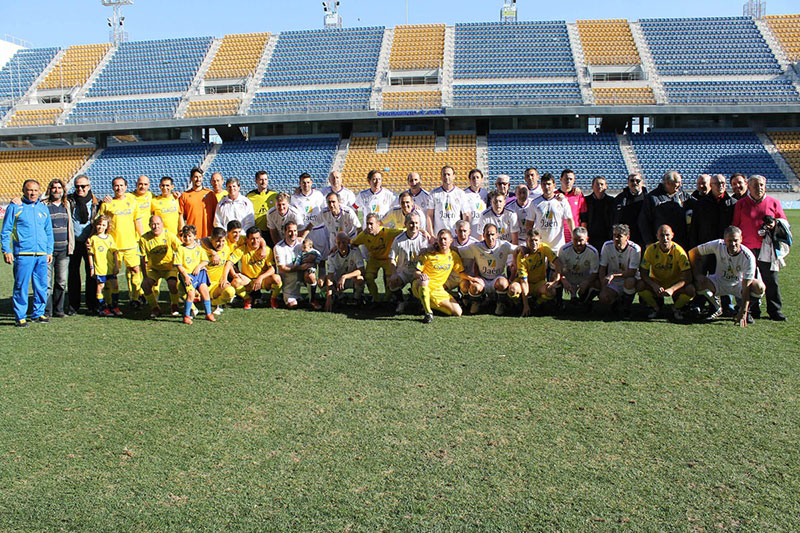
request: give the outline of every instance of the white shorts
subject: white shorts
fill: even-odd
[[[718,276],[715,274],[711,274],[707,277],[715,287],[715,296],[719,297],[724,296],[733,296],[740,300],[742,292],[742,283],[737,283],[734,287],[725,282],[720,281]]]
[[[616,277],[606,286],[615,292],[619,295],[622,295],[624,292],[624,282],[625,278],[620,277]]]
[[[497,291],[494,285],[501,276],[490,280],[484,278],[480,278],[484,281],[484,289],[483,293],[489,295],[495,295]]]

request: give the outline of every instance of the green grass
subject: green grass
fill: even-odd
[[[190,328],[174,320],[103,319],[80,316],[19,330],[10,326],[10,267],[0,267],[0,528],[4,530],[408,530],[419,531],[628,529],[633,530],[794,530],[800,523],[800,336],[800,258],[789,255],[790,265],[780,276],[789,323],[760,322],[742,331],[728,320],[699,325],[481,316],[456,319],[438,317],[427,327],[414,316],[329,315],[304,311],[228,309],[216,325],[199,320]]]

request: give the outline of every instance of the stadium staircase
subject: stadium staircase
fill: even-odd
[[[487,136],[483,135],[476,137],[476,166],[484,175],[488,179],[489,156],[488,141]]]
[[[591,78],[589,77],[581,40],[576,23],[566,23],[567,31],[577,74],[577,77],[584,105],[595,105],[594,96],[591,89]]]
[[[344,168],[349,148],[350,143],[350,139],[341,139],[335,155],[333,161],[331,168],[331,172],[337,171],[338,172],[342,172]]]
[[[370,98],[369,108],[375,110],[380,110],[383,106],[382,97],[383,89],[388,86],[388,69],[394,35],[394,28],[385,28],[383,38]]]
[[[190,85],[189,89],[182,95],[181,100],[175,112],[174,118],[182,118],[184,115],[189,105],[191,97],[196,96],[200,94],[200,88],[207,72],[222,43],[223,38],[214,38],[203,61]]]
[[[440,73],[441,95],[441,104],[442,108],[450,108],[453,104],[453,92],[455,44],[455,28],[452,26],[447,26],[445,30],[444,52],[442,69]]]
[[[86,174],[88,170],[96,160],[102,153],[104,149],[100,148],[95,150],[92,154],[87,160],[70,179],[67,185],[67,190],[71,189],[75,177],[79,175]]]
[[[635,44],[641,60],[642,67],[647,75],[648,81],[653,91],[655,99],[657,104],[667,104],[668,102],[665,90],[661,79],[656,70],[654,61],[640,26],[639,22],[628,22],[634,39]]]
[[[800,78],[787,57],[781,45],[776,38],[766,21],[762,19],[754,19],[755,23],[773,54],[777,61],[781,69],[792,82],[799,94],[800,92]]]
[[[800,192],[800,180],[793,170],[789,165],[772,140],[766,133],[760,132],[756,132],[756,134],[759,139],[764,145],[766,149],[791,186],[794,192]]]
[[[220,149],[222,145],[214,142],[207,153],[205,158],[201,164],[200,167],[204,172],[208,170],[213,162]]]
[[[244,115],[248,114],[250,106],[256,94],[271,59],[280,34],[271,34],[263,51],[261,58],[255,71],[246,84],[246,87],[238,113],[238,115]]]
[[[79,88],[72,99],[72,101],[64,105],[64,110],[55,122],[60,125],[65,124],[68,116],[78,102],[82,100],[89,89],[110,61],[117,49],[117,46],[110,46],[106,53],[82,87]]]
[[[0,127],[6,127],[11,120],[13,116],[20,107],[28,103],[29,101],[35,93],[37,88],[45,79],[50,72],[62,59],[66,52],[66,49],[60,49],[57,53],[45,68],[33,82],[23,96],[14,102],[14,104],[5,114],[0,121]]]
[[[617,138],[619,145],[628,173],[629,174],[642,171],[637,157],[633,147],[627,135],[617,134]]]

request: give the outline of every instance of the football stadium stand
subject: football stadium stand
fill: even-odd
[[[741,81],[665,81],[663,84],[670,103],[675,104],[769,104],[800,103],[800,97],[791,80],[785,79]]]
[[[67,119],[67,123],[72,124],[142,121],[173,118],[180,100],[178,97],[159,98],[128,100],[89,101],[79,102],[73,109]]]
[[[640,24],[659,73],[663,76],[699,75],[780,75],[781,71],[777,61],[753,20],[745,17],[725,18],[657,19],[641,20]]]
[[[366,27],[360,28],[314,30],[281,32],[262,81],[262,86],[272,86],[372,82],[374,78],[384,33],[384,27]]]
[[[399,26],[395,28],[388,68],[395,70],[404,70],[434,68],[438,68],[442,65],[444,58],[444,45],[446,28],[444,24],[428,24],[424,25]]]
[[[626,19],[612,19],[610,20],[578,20],[577,24],[586,63],[590,65],[637,65],[641,63],[640,57],[636,47],[630,27]]]
[[[339,137],[326,136],[322,137],[298,138],[290,139],[286,138],[223,143],[206,173],[221,172],[224,177],[238,177],[242,182],[242,189],[246,192],[252,188],[255,172],[259,170],[268,171],[271,189],[291,192],[298,184],[298,177],[304,172],[311,174],[314,179],[314,185],[319,188],[325,186],[339,142]]]
[[[441,185],[440,175],[441,167],[449,165],[455,169],[456,183],[461,188],[468,186],[466,178],[469,170],[476,167],[476,139],[474,135],[462,135],[456,134],[448,136],[447,151],[436,151],[436,137],[432,135],[396,135],[391,137],[387,152],[377,152],[378,136],[352,137],[342,174],[345,185],[355,191],[360,191],[367,187],[366,175],[371,169],[380,169],[383,174],[383,185],[398,193],[407,189],[406,176],[413,171],[419,173],[422,179],[423,187],[430,190]]]
[[[766,16],[765,18],[772,32],[778,40],[788,60],[795,62],[800,61],[800,15],[776,15]]]
[[[605,133],[596,134],[565,132],[534,132],[532,133],[497,133],[488,135],[489,161],[489,178],[492,184],[499,174],[508,174],[511,178],[513,186],[522,182],[525,168],[531,166],[537,167],[540,173],[550,172],[558,178],[562,169],[569,168],[575,172],[577,184],[585,190],[590,188],[592,177],[603,176],[607,178],[609,188],[624,188],[627,175],[627,169],[615,134]]]
[[[594,95],[596,105],[656,105],[656,100],[652,88],[648,87],[593,87],[592,91]]]
[[[650,185],[656,184],[665,171],[672,169],[679,171],[687,180],[692,180],[702,173],[730,175],[736,171],[746,175],[759,174],[765,176],[772,189],[791,190],[790,185],[764,146],[755,134],[750,131],[701,132],[697,131],[656,131],[651,133],[630,135],[630,139],[644,175]]]
[[[38,179],[44,188],[50,179],[59,178],[67,182],[83,165],[94,151],[93,147],[80,148],[19,150],[0,150],[0,203],[4,203],[14,197],[19,197],[24,180],[30,178]]]
[[[86,82],[110,48],[111,44],[93,44],[89,45],[79,45],[68,47],[63,56],[54,66],[37,89],[69,88],[75,86],[81,86]]]
[[[369,108],[370,87],[362,88],[326,89],[316,89],[272,92],[260,92],[254,97],[248,110],[248,114],[254,115],[265,114],[288,113],[323,112],[364,110]]]
[[[796,176],[800,176],[800,131],[786,131],[784,132],[770,132],[769,135],[771,139],[783,158],[794,172]]]
[[[509,106],[541,106],[582,105],[582,101],[580,88],[576,82],[560,83],[496,84],[457,84],[453,86],[453,106],[458,107]]]
[[[577,75],[570,46],[566,23],[562,21],[545,22],[461,23],[455,25],[454,75],[456,79],[485,78],[507,78],[573,76]]]
[[[255,71],[270,35],[269,33],[251,33],[245,34],[226,35],[223,40],[208,70],[205,75],[205,79],[242,78],[252,75]]]
[[[433,109],[441,107],[441,91],[414,91],[410,92],[383,92],[383,108],[387,110],[398,110]]]
[[[239,98],[227,98],[225,99],[217,99],[195,100],[190,101],[189,105],[184,115],[184,118],[196,118],[205,117],[228,116],[236,115],[241,101]]]
[[[201,165],[209,149],[209,145],[204,143],[139,144],[130,144],[110,146],[99,154],[86,171],[92,182],[92,189],[98,197],[113,193],[111,183],[114,177],[121,176],[128,180],[129,188],[132,188],[139,175],[145,174],[155,181],[162,176],[174,177],[177,190],[185,188],[188,182],[188,172],[193,167]]]
[[[59,51],[59,48],[43,48],[39,49],[22,49],[17,51],[0,71],[0,109],[0,119],[15,101],[22,97],[30,88],[33,83],[42,73]]]
[[[186,92],[204,59],[212,41],[210,37],[168,39],[122,43],[86,94],[90,97],[100,97],[154,93]]]
[[[59,107],[58,108],[38,109],[17,109],[11,117],[8,123],[8,127],[23,126],[51,125],[55,123],[57,119],[64,110]]]

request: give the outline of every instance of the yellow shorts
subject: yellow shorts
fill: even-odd
[[[166,280],[170,278],[178,279],[178,273],[177,269],[163,270],[148,269],[146,272],[146,277],[152,280],[157,284],[163,279]]]
[[[376,277],[380,269],[383,268],[387,276],[393,272],[394,266],[389,259],[368,259],[366,266],[366,275],[369,276]]]
[[[441,308],[443,303],[449,302],[453,297],[441,287],[430,287],[430,292],[431,308]],[[422,293],[420,285],[415,283],[412,289],[413,294],[419,299],[421,299]]]
[[[141,262],[141,257],[136,249],[128,249],[124,250],[119,250],[118,252],[120,260],[127,268],[131,268],[140,266]]]
[[[528,279],[529,287],[529,295],[536,289],[542,286],[547,282],[545,279],[542,279],[537,281],[532,282]],[[522,279],[518,277],[514,279],[513,283],[521,283]],[[513,296],[510,295],[511,298],[515,300],[520,298],[521,295],[517,295]]]

